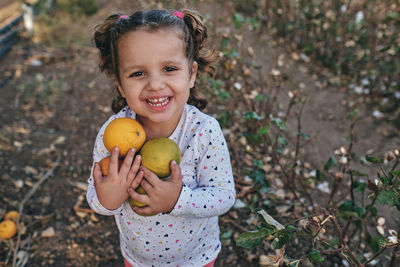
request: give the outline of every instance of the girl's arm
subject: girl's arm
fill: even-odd
[[[97,136],[93,153],[93,159],[94,163],[92,167],[90,178],[88,179],[87,200],[90,207],[96,212],[103,215],[113,215],[120,212],[122,205],[129,196],[127,189],[130,187],[136,188],[143,177],[143,172],[138,172],[140,164],[140,158],[136,157],[133,161],[135,151],[131,149],[125,158],[120,169],[118,171],[118,164],[117,160],[119,151],[114,148],[109,165],[109,171],[107,176],[104,176],[98,163],[101,159],[109,155],[109,153],[104,146],[102,137],[104,132],[105,126],[103,126]]]
[[[197,133],[197,137],[192,144],[197,150],[199,156],[197,159],[197,172],[198,186],[194,188],[184,185],[179,198],[173,210],[171,211],[171,215],[179,216],[198,217],[208,217],[217,216],[227,212],[231,208],[234,203],[236,194],[229,153],[227,145],[221,129],[218,123],[215,119],[211,118]]]

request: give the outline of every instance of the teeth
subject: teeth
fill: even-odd
[[[146,100],[148,104],[150,104],[152,106],[159,106],[157,107],[165,105],[169,102],[169,97],[161,97],[163,98],[148,99]]]

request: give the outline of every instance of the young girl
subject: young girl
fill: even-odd
[[[199,73],[214,74],[214,69],[211,65],[215,58],[215,54],[204,48],[207,32],[200,16],[194,11],[188,10],[172,13],[162,10],[138,11],[130,16],[117,14],[109,16],[104,23],[96,27],[94,38],[100,53],[100,69],[115,80],[118,96],[113,102],[113,109],[116,114],[110,117],[101,128],[96,138],[93,157],[94,161],[87,194],[87,201],[92,209],[103,215],[114,215],[120,234],[121,248],[126,266],[212,266],[221,248],[219,237],[218,216],[228,211],[235,201],[234,183],[227,145],[217,120],[198,110],[205,107],[206,101],[196,96],[195,81]],[[152,172],[140,165],[140,155],[134,156],[136,151],[130,149],[119,171],[117,166],[118,148],[112,150],[108,176],[103,176],[98,161],[110,154],[104,146],[102,136],[107,125],[114,119],[121,117],[128,117],[136,119],[143,125],[148,140],[160,137],[168,137],[178,144],[182,153],[182,160],[179,166],[173,160],[170,165],[172,177],[168,180],[161,180]],[[129,197],[147,206],[131,208],[128,201]],[[140,184],[147,193],[140,195],[134,190]]]

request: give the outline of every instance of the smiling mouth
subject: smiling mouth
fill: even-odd
[[[163,106],[169,103],[170,99],[170,97],[159,97],[161,98],[146,99],[146,101],[150,106],[159,107]]]

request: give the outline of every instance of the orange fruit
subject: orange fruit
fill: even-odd
[[[139,153],[142,157],[142,165],[149,169],[154,173],[160,178],[168,177],[171,173],[170,166],[170,162],[174,159],[178,165],[181,161],[181,152],[178,145],[171,139],[164,137],[148,140],[143,146]]]
[[[5,220],[0,223],[0,238],[5,239],[9,239],[14,236],[17,232],[17,227],[16,223],[11,220]]]
[[[9,211],[5,216],[4,220],[10,220],[12,221],[17,222],[17,221],[19,214],[17,211]]]
[[[124,157],[127,153],[130,148],[140,149],[145,141],[146,137],[145,131],[140,123],[134,119],[130,118],[116,118],[108,124],[105,130],[103,137],[103,141],[106,148],[110,153],[114,147],[118,146],[120,150],[119,156]]]
[[[111,156],[108,156],[106,157],[101,160],[100,160],[99,164],[101,165],[101,169],[104,177],[105,176],[108,175],[109,161],[110,163]],[[118,159],[118,170],[119,170],[122,164],[122,160]]]

